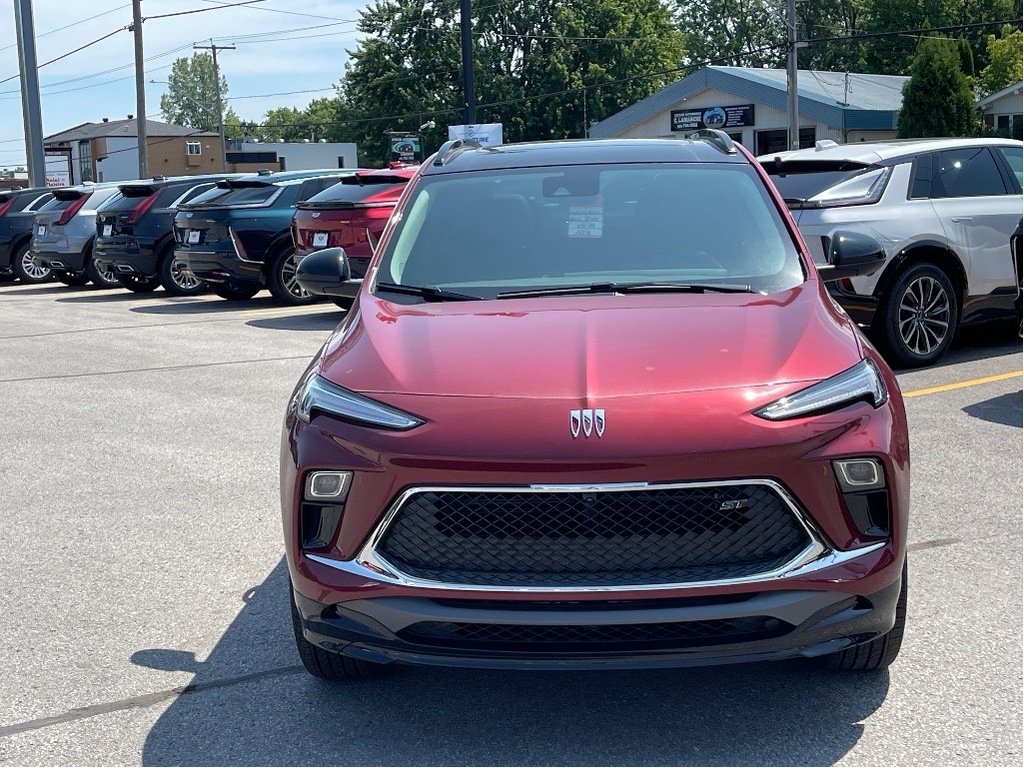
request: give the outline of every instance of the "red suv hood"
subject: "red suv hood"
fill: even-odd
[[[356,313],[329,342],[320,372],[329,380],[357,392],[400,395],[567,399],[643,396],[714,389],[757,387],[823,379],[853,365],[861,356],[855,329],[813,280],[789,291],[771,296],[740,294],[673,294],[614,296],[548,297],[498,301],[400,305],[363,293]]]

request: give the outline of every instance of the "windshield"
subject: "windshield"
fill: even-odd
[[[428,286],[490,299],[504,293],[570,286],[663,282],[743,287],[758,292],[775,292],[791,288],[805,280],[795,245],[756,170],[744,164],[682,164],[570,166],[452,174],[423,178],[403,211],[395,235],[390,239],[376,278],[380,283],[402,286]]]

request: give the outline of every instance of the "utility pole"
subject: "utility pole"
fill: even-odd
[[[148,178],[148,144],[145,93],[143,40],[141,4],[141,0],[133,0],[133,16],[132,29],[134,37],[134,46],[135,68],[137,134],[138,154],[138,169],[139,179]]]
[[[788,123],[788,149],[795,150],[800,148],[799,129],[798,86],[797,61],[796,26],[796,0],[787,0],[787,40],[788,44],[787,69]]]
[[[27,142],[26,151],[30,185],[34,187],[45,186],[45,156],[43,144],[37,59],[36,55],[33,14],[31,0],[14,0],[15,16],[19,57],[20,78],[24,128]]]
[[[212,55],[215,85],[216,101],[222,161],[222,171],[227,172],[225,129],[224,124],[224,115],[220,82],[220,77],[217,56],[218,50],[235,50],[236,46],[216,46],[211,38],[211,44],[208,46],[193,45],[194,49],[210,50]]]
[[[476,123],[476,99],[474,89],[474,60],[470,0],[460,0],[460,19],[462,55],[463,84],[465,100],[464,117],[464,124],[469,125]]]

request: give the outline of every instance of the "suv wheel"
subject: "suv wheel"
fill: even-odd
[[[319,298],[304,290],[298,283],[296,277],[298,263],[295,252],[292,248],[282,248],[270,260],[267,267],[267,287],[277,301],[287,305],[303,305],[315,302]]]
[[[201,293],[207,289],[207,285],[201,280],[183,271],[179,263],[175,261],[173,248],[167,248],[160,258],[158,268],[158,280],[168,294],[178,296],[193,295]]]
[[[139,275],[131,274],[118,275],[119,284],[128,290],[137,293],[148,293],[154,291],[160,284],[158,277],[145,278]]]
[[[944,271],[932,264],[922,263],[910,267],[896,282],[883,300],[882,325],[881,332],[885,346],[891,354],[892,361],[904,367],[918,367],[932,364],[942,356],[952,341],[957,325],[958,308],[953,285]]]
[[[37,283],[50,280],[53,276],[51,268],[35,264],[31,256],[28,243],[24,243],[13,253],[11,262],[14,274],[22,283]]]
[[[78,287],[87,285],[90,280],[88,276],[83,273],[73,273],[65,271],[60,271],[54,270],[52,273],[57,280],[65,285]]]
[[[256,295],[260,289],[258,286],[237,285],[228,283],[210,283],[209,286],[211,291],[216,295],[221,298],[229,300],[240,300],[249,299]]]
[[[889,632],[867,643],[855,646],[827,656],[823,659],[827,668],[835,670],[852,671],[872,671],[886,668],[896,659],[901,647],[905,628],[907,605],[908,582],[907,565],[905,560],[901,578],[901,587],[896,607],[895,624]]]
[[[98,287],[105,288],[121,287],[122,285],[116,272],[111,268],[99,268],[91,257],[87,257],[85,273],[90,281]]]
[[[296,646],[304,667],[312,675],[319,678],[333,681],[350,680],[366,680],[377,676],[382,669],[380,665],[326,651],[311,643],[304,638],[302,630],[301,620],[293,598],[291,588],[289,588],[289,602],[291,606],[292,624]]]

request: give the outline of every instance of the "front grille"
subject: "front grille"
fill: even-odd
[[[413,494],[403,502],[378,545],[378,551],[393,567],[410,576],[439,582],[477,585],[549,587],[651,585],[742,578],[772,571],[795,559],[810,543],[809,536],[782,498],[768,485],[746,485],[587,492],[554,492],[451,490],[425,491]]]
[[[779,636],[792,629],[791,625],[766,615],[718,620],[638,624],[586,625],[521,625],[478,623],[422,622],[411,625],[398,633],[403,640],[417,644],[474,650],[543,652],[548,651],[596,651],[665,650],[752,641]]]

